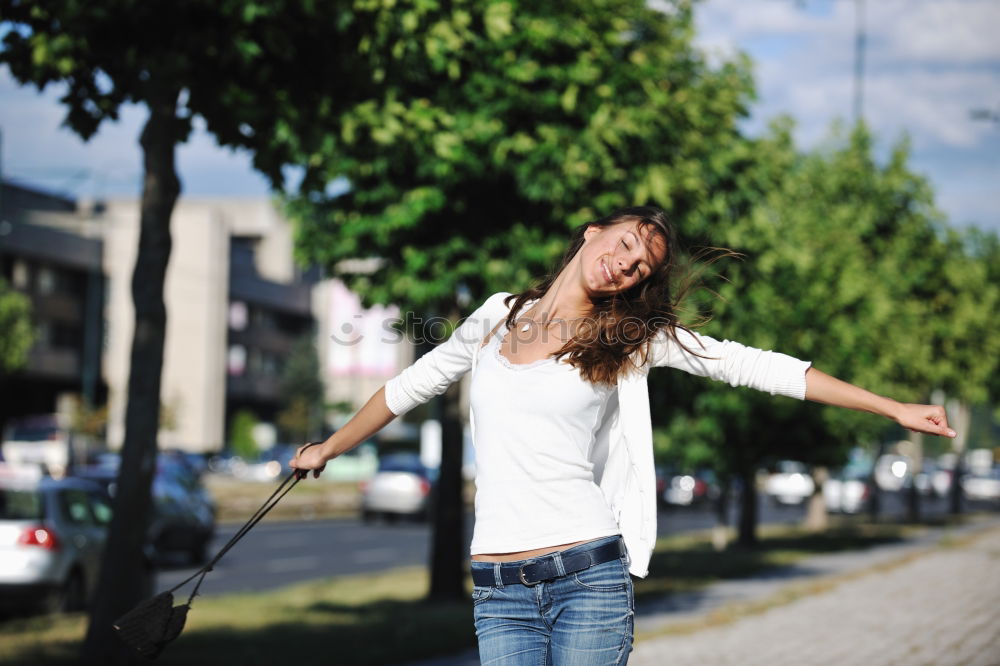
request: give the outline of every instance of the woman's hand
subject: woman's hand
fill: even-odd
[[[308,444],[304,445],[298,449],[295,456],[289,463],[292,468],[298,470],[303,470],[307,476],[309,470],[312,470],[314,478],[318,478],[320,474],[325,468],[328,459],[324,452],[324,444]]]
[[[894,419],[902,426],[912,431],[955,438],[956,433],[948,424],[945,410],[942,406],[934,405],[910,404],[901,404]]]

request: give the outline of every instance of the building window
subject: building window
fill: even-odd
[[[47,321],[39,321],[35,326],[35,344],[43,348],[52,347],[53,334],[51,324]]]
[[[231,345],[228,351],[227,360],[227,367],[229,375],[234,376],[241,376],[246,372],[247,358],[247,353],[246,348],[242,345]]]
[[[25,291],[29,290],[30,282],[30,268],[28,262],[22,259],[16,259],[13,264],[11,281],[14,287]]]
[[[41,266],[37,273],[37,292],[42,295],[49,295],[56,291],[56,276],[55,272],[52,268],[45,266]]]
[[[248,309],[246,303],[239,301],[233,301],[229,307],[229,329],[236,331],[242,331],[246,329],[248,322]],[[245,350],[244,352],[244,360],[245,358]]]

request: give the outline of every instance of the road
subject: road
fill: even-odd
[[[270,522],[265,519],[232,549],[206,578],[199,593],[204,596],[246,591],[262,591],[290,584],[334,576],[379,571],[394,567],[425,564],[429,561],[430,531],[428,525],[402,521],[392,524],[365,525],[355,519],[323,520],[295,522]],[[714,516],[706,509],[678,509],[659,513],[659,535],[665,535],[709,528],[714,524]],[[804,516],[804,507],[777,507],[762,499],[760,506],[761,522],[767,524],[797,523]],[[193,573],[197,569],[184,565],[171,566],[168,562],[157,575],[157,591],[168,589]],[[883,516],[897,516],[903,513],[903,502],[896,493],[883,493]],[[239,526],[225,525],[218,529],[210,551],[214,555],[228,540]],[[944,502],[924,501],[925,515],[933,515],[944,510]],[[470,514],[466,526],[466,540],[471,542],[472,518]]]

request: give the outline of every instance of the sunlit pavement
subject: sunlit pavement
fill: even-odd
[[[706,603],[695,603],[696,608],[665,610],[641,618],[637,625],[640,635],[629,663],[638,666],[673,664],[807,665],[914,664],[993,666],[1000,664],[1000,521],[943,532],[937,529],[928,537],[909,544],[860,552],[811,558],[797,567],[802,575],[779,576],[777,584],[764,582],[755,592],[732,590],[726,593],[722,585],[709,588]],[[751,613],[729,624],[654,638],[642,633],[690,623],[733,602],[749,602],[773,608]],[[729,599],[711,601],[712,594]],[[798,596],[797,600],[785,603],[781,600]]]

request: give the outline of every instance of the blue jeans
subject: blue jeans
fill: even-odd
[[[634,610],[633,587],[628,570],[628,560],[628,555],[529,587],[519,583],[497,586],[475,586],[473,592],[475,626],[482,666],[589,666],[626,664],[632,647]],[[613,536],[586,543],[561,552],[583,550],[621,538]],[[471,561],[472,569],[494,570],[494,563]],[[550,554],[519,561],[518,565],[557,556]]]

